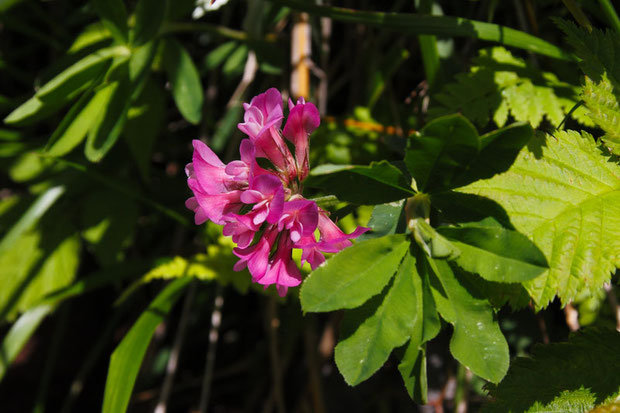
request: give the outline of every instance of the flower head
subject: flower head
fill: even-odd
[[[301,98],[294,104],[290,100],[288,118],[282,131],[283,111],[282,96],[274,87],[253,98],[249,104],[244,104],[244,121],[237,126],[248,138],[241,141],[240,158],[225,165],[205,143],[193,140],[194,151],[192,161],[186,168],[188,184],[194,195],[186,201],[186,206],[194,212],[197,225],[209,220],[223,226],[223,235],[231,236],[237,247],[232,251],[240,260],[232,267],[236,272],[248,267],[253,281],[265,286],[275,285],[279,294],[284,297],[289,288],[301,284],[301,273],[292,257],[293,249],[302,249],[302,263],[309,262],[313,270],[326,260],[323,254],[337,252],[351,245],[351,240],[369,229],[360,227],[350,234],[345,234],[314,201],[306,199],[301,195],[302,183],[309,171],[309,136],[320,124],[319,113],[315,106]],[[268,170],[258,165],[257,158],[267,158],[274,167]],[[294,147],[293,154],[283,139],[288,140]],[[315,234],[318,228],[318,241]]]

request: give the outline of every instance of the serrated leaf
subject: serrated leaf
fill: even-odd
[[[449,239],[454,246],[460,250],[460,255],[454,260],[460,267],[467,271],[478,274],[484,279],[495,282],[514,283],[526,281],[541,275],[548,267],[545,257],[539,249],[525,236],[515,231],[504,228],[491,217],[480,222],[463,224],[457,227],[439,227],[437,231]]]
[[[620,333],[614,330],[598,328],[588,328],[572,335],[567,342],[535,346],[531,357],[517,359],[513,362],[507,375],[500,384],[489,388],[490,394],[496,401],[485,406],[482,411],[489,413],[510,411],[534,413],[553,412],[581,413],[586,412],[598,405],[603,405],[615,400],[620,394],[620,376],[618,372],[620,357],[618,350],[620,346]]]
[[[191,278],[178,278],[165,287],[142,314],[111,355],[102,408],[102,413],[122,413],[126,411],[142,360],[146,351],[152,335],[156,328],[169,312],[184,290]]]
[[[454,326],[454,331],[450,343],[450,351],[456,359],[478,376],[495,383],[499,382],[505,375],[509,365],[509,356],[508,345],[494,317],[493,310],[487,301],[475,297],[464,286],[447,261],[428,259],[429,264],[442,286],[453,310],[453,320],[449,320]]]
[[[599,29],[593,28],[591,32],[583,28],[578,27],[572,22],[556,18],[553,20],[566,34],[568,43],[574,47],[577,55],[581,60],[579,64],[584,73],[590,78],[596,82],[601,81],[604,73],[615,87],[620,87],[620,35],[608,29],[605,32]]]
[[[453,115],[440,118],[431,122],[422,129],[419,136],[414,136],[409,139],[408,146],[405,156],[405,163],[415,181],[418,190],[424,192],[440,191],[450,188],[452,183],[466,168],[469,163],[478,156],[480,148],[478,134],[474,126],[461,115]]]
[[[384,364],[393,349],[404,344],[411,336],[415,323],[421,324],[422,313],[415,310],[423,304],[415,298],[421,294],[421,283],[416,270],[415,259],[412,255],[407,253],[394,278],[385,293],[369,301],[362,307],[345,313],[343,324],[351,323],[355,325],[354,332],[346,337],[342,337],[335,349],[335,360],[339,370],[348,384],[356,385],[368,378]]]
[[[541,134],[534,137],[521,152],[513,166],[506,172],[487,180],[477,182],[458,190],[488,198],[502,206],[515,229],[529,237],[545,255],[550,269],[537,278],[526,282],[524,286],[539,308],[545,306],[556,294],[565,302],[571,301],[581,290],[595,291],[610,278],[611,273],[620,265],[620,239],[617,235],[620,231],[620,166],[604,155],[588,133],[556,132],[555,137]]]
[[[308,177],[304,182],[305,186],[320,188],[329,193],[336,195],[340,200],[364,205],[380,204],[399,200],[410,197],[414,193],[407,182],[404,174],[396,167],[386,161],[372,162],[369,166],[337,165],[322,165],[313,169]]]
[[[306,278],[303,283],[300,292],[300,301],[304,312],[324,312],[347,308],[354,308],[360,306],[370,298],[380,293],[383,288],[389,281],[397,270],[404,255],[409,247],[409,243],[403,234],[392,235],[357,243],[345,249],[329,259]]]
[[[474,60],[469,72],[455,75],[456,82],[445,85],[442,91],[434,96],[435,101],[429,110],[429,116],[434,117],[459,112],[479,126],[486,126],[491,119],[499,127],[505,126],[510,114],[516,120],[530,123],[537,128],[545,116],[553,126],[557,126],[578,101],[578,88],[561,81],[552,73],[544,72],[528,64],[522,59],[516,57],[503,47],[495,47],[490,49],[483,49]],[[581,108],[571,114],[572,118],[580,122],[584,122],[585,109]]]
[[[176,104],[179,111],[187,121],[194,124],[198,124],[202,116],[203,96],[203,89],[201,83],[199,74],[189,54],[182,45],[173,39],[168,39],[164,45],[163,60],[163,64],[172,87],[172,93]]]
[[[619,99],[620,89],[614,89],[606,74],[603,74],[600,82],[596,83],[586,76],[583,88],[582,98],[590,112],[590,116],[599,127],[605,131],[605,135],[602,138],[606,146],[610,147],[614,154],[620,155],[620,110]]]

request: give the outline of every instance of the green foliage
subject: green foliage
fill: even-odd
[[[524,286],[539,308],[544,307],[557,295],[565,302],[571,301],[581,290],[596,291],[608,280],[614,269],[620,266],[620,240],[616,235],[620,230],[620,167],[599,148],[588,133],[558,132],[554,136],[539,134],[535,136],[519,155],[513,166],[506,172],[489,179],[476,182],[458,190],[467,193],[485,197],[499,204],[505,211],[515,229],[529,237],[545,255],[550,268],[541,276],[526,282]]]
[[[491,307],[487,300],[478,298],[465,287],[462,280],[447,261],[430,259],[428,263],[434,277],[439,280],[439,284],[434,284],[433,297],[442,296],[445,300],[435,300],[438,304],[438,310],[444,319],[454,325],[454,331],[450,343],[450,350],[456,359],[479,376],[495,383],[499,382],[505,375],[509,365],[508,344],[500,329]],[[444,308],[438,303],[444,303]]]
[[[312,170],[309,177],[304,182],[305,186],[320,188],[329,193],[335,194],[340,200],[359,204],[380,204],[401,199],[414,194],[403,172],[393,165],[386,161],[381,161],[365,166],[322,165]]]
[[[620,377],[617,370],[620,363],[620,357],[617,350],[620,346],[620,333],[613,330],[593,328],[588,328],[571,336],[567,342],[535,347],[531,358],[519,358],[511,365],[508,374],[498,386],[490,386],[489,391],[496,401],[484,407],[483,412],[526,412],[530,413],[556,411],[581,413],[589,411],[595,407],[612,402],[620,395]]]
[[[422,129],[420,137],[414,137],[409,140],[409,146],[405,156],[405,164],[416,182],[417,190],[424,192],[446,189],[463,171],[463,166],[474,160],[480,150],[480,145],[477,130],[462,116],[454,115],[449,117],[444,117],[428,124]]]
[[[300,298],[303,311],[324,312],[338,309],[358,307],[372,297],[378,294],[389,281],[397,270],[409,244],[403,235],[391,235],[361,242],[343,251],[318,268],[310,275],[306,279],[300,291]]]
[[[604,74],[601,81],[596,83],[586,76],[582,97],[586,105],[590,111],[590,116],[599,127],[605,131],[605,135],[602,138],[607,146],[611,149],[614,154],[620,155],[620,106],[618,100],[618,89],[614,87]]]
[[[504,228],[491,217],[482,221],[474,223],[468,223],[455,227],[439,227],[437,231],[447,237],[460,252],[455,262],[466,271],[478,274],[483,278],[490,281],[509,283],[522,282],[535,278],[548,269],[548,265],[544,256],[536,246],[525,236],[515,231]]]
[[[104,397],[102,413],[117,413],[126,411],[136,378],[140,369],[141,361],[145,354],[152,335],[159,324],[169,312],[192,278],[184,277],[176,280],[171,283],[159,294],[142,314],[111,355]]]
[[[163,57],[163,63],[172,87],[172,93],[176,104],[180,112],[186,120],[197,125],[202,116],[203,94],[203,90],[198,72],[192,61],[191,57],[181,44],[171,39],[165,43]]]
[[[479,56],[475,58],[469,72],[456,75],[456,82],[445,85],[442,91],[434,96],[437,103],[429,109],[429,114],[433,117],[459,112],[476,124],[483,127],[492,119],[498,127],[503,127],[511,116],[517,121],[529,122],[535,128],[539,126],[545,116],[553,126],[558,126],[579,100],[579,93],[577,88],[558,79],[553,73],[543,72],[511,54],[508,50],[501,47],[481,50]],[[585,125],[592,125],[587,116],[587,111],[580,106],[569,115]]]
[[[421,280],[416,270],[415,259],[410,253],[406,253],[402,263],[398,269],[392,283],[388,284],[387,291],[369,301],[361,307],[346,313],[343,323],[340,341],[335,350],[335,361],[346,382],[351,385],[355,385],[365,380],[383,365],[394,348],[405,344],[410,337],[416,325],[421,326],[423,314],[421,297],[417,297],[421,292]]]

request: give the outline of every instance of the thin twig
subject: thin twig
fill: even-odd
[[[320,361],[317,355],[317,339],[316,326],[314,317],[307,320],[304,330],[304,342],[306,361],[308,370],[309,384],[309,388],[312,399],[313,412],[318,413],[323,413],[326,411],[324,403],[321,385],[320,370],[319,372]]]
[[[171,392],[178,365],[178,361],[181,348],[182,348],[189,319],[191,312],[190,310],[194,300],[196,289],[196,280],[189,287],[187,291],[179,323],[172,349],[169,357],[166,369],[166,374],[160,395],[158,403],[153,413],[166,413],[167,409],[167,402]]]
[[[208,405],[210,397],[211,385],[213,377],[217,344],[219,339],[219,329],[221,325],[222,309],[224,302],[224,298],[223,294],[224,290],[222,286],[218,283],[216,286],[216,291],[213,310],[211,317],[211,328],[209,334],[209,342],[206,359],[205,370],[203,378],[202,385],[199,408],[199,413],[206,413],[208,409]]]

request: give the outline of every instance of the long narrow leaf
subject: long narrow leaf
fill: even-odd
[[[193,278],[187,277],[175,280],[162,291],[142,314],[115,350],[111,357],[104,396],[102,413],[122,413],[126,411],[142,360],[146,351],[152,335],[159,324],[168,313],[183,291],[184,288]]]
[[[21,315],[19,319],[15,322],[3,340],[0,346],[0,381],[2,380],[9,366],[21,350],[36,329],[48,314],[52,311],[54,307],[49,305],[41,305],[30,310]]]
[[[19,236],[32,227],[45,213],[65,191],[64,186],[57,186],[49,189],[42,194],[30,207],[19,220],[3,238],[0,242],[0,255],[9,248]]]
[[[431,34],[432,35],[476,38],[480,40],[495,42],[505,45],[519,48],[558,59],[574,61],[575,57],[556,46],[530,34],[504,26],[457,17],[439,16],[431,16],[403,13],[368,12],[336,7],[319,6],[299,0],[270,0],[280,5],[345,22],[352,23],[357,23],[394,30],[408,34],[417,35]]]

